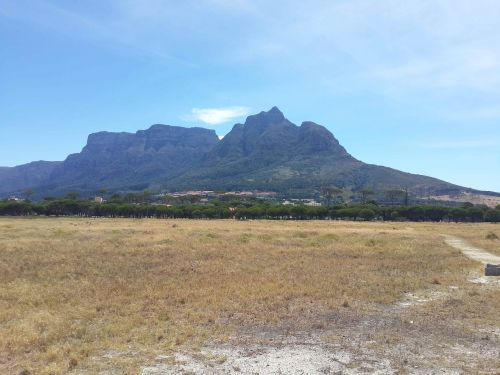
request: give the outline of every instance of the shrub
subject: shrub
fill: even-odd
[[[486,235],[486,239],[491,240],[498,240],[499,238],[494,232],[490,232]]]

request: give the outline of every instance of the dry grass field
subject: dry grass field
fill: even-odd
[[[486,223],[479,225],[468,223],[464,223],[451,226],[446,230],[449,234],[463,238],[473,245],[484,249],[493,254],[500,255],[500,225],[496,224],[490,224]]]
[[[500,370],[500,284],[479,278],[484,268],[444,242],[443,233],[459,236],[492,252],[500,253],[500,240],[485,238],[490,233],[500,234],[498,226],[486,224],[439,224],[318,221],[146,220],[69,218],[0,218],[0,374],[18,374],[25,369],[31,374],[133,374],[246,372],[238,358],[232,358],[231,348],[255,350],[246,356],[257,358],[273,350],[290,348],[291,358],[317,353],[319,349],[336,364],[322,367],[322,373],[370,373],[431,373],[438,370],[451,373],[494,373]]]

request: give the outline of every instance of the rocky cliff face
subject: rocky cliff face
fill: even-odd
[[[0,168],[0,193],[18,191],[24,188],[34,188],[39,195],[58,194],[74,191],[90,194],[103,187],[109,190],[137,191],[149,188],[174,190],[195,189],[209,189],[238,190],[247,189],[270,190],[281,192],[312,192],[326,186],[335,186],[355,191],[367,187],[377,191],[404,187],[414,192],[423,191],[437,195],[473,191],[430,177],[411,174],[384,167],[364,163],[351,156],[327,128],[309,121],[298,126],[289,121],[278,108],[274,107],[268,111],[249,116],[243,124],[238,124],[220,141],[214,131],[202,128],[187,128],[165,125],[155,125],[135,133],[121,133],[101,132],[89,135],[87,144],[80,153],[70,155],[64,162],[37,162],[13,168]]]
[[[342,158],[350,156],[329,131],[325,128],[312,122],[304,122],[300,127],[287,120],[278,108],[274,107],[269,111],[248,117],[244,124],[237,124],[209,154],[206,159],[204,165],[210,165],[224,159],[252,158],[266,160],[270,165],[284,159],[294,158],[299,154],[327,154]]]
[[[61,162],[38,161],[14,167],[0,167],[0,193],[4,193],[20,191],[24,189],[37,186],[46,182],[54,170]]]
[[[202,128],[188,128],[165,125],[153,125],[149,129],[131,133],[100,132],[89,135],[87,143],[80,153],[69,155],[65,161],[50,164],[51,169],[40,163],[29,170],[36,170],[37,179],[27,179],[9,171],[10,180],[2,178],[2,170],[0,170],[0,191],[6,192],[31,187],[41,194],[62,194],[69,191],[91,193],[101,188],[131,190],[143,190],[155,181],[170,178],[187,170],[218,143],[219,139],[214,131]],[[17,171],[29,169],[27,165],[15,167]]]
[[[401,187],[420,189],[424,186],[433,191],[444,191],[461,189],[451,184],[425,176],[414,175],[378,166],[366,164],[351,156],[327,128],[313,122],[307,121],[298,126],[289,121],[278,108],[274,107],[270,110],[248,117],[244,124],[236,124],[217,146],[196,166],[177,178],[165,182],[165,186],[175,189],[195,188],[226,189],[252,189],[282,191],[310,191],[320,189],[325,186],[336,186],[353,190],[359,190],[365,187],[380,190]]]
[[[82,190],[88,190],[102,187],[110,189],[142,189],[147,187],[150,183],[160,179],[167,179],[177,175],[188,169],[217,144],[219,140],[214,131],[202,128],[187,128],[164,125],[153,125],[149,129],[139,131],[135,133],[118,133],[102,132],[89,135],[87,144],[80,153],[71,155],[60,165],[51,174],[52,183],[69,189]]]

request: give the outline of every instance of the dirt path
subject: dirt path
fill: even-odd
[[[480,330],[463,330],[463,323],[457,327],[443,321],[424,318],[413,312],[412,308],[443,299],[458,301],[456,294],[461,292],[458,286],[451,286],[449,290],[431,290],[424,293],[415,292],[405,295],[404,300],[378,314],[357,315],[347,310],[324,315],[321,328],[312,328],[308,331],[290,333],[287,329],[266,331],[265,329],[236,334],[229,342],[222,344],[209,344],[196,351],[187,350],[156,357],[141,369],[141,375],[192,374],[252,374],[270,375],[281,374],[301,375],[306,374],[342,374],[351,375],[378,374],[382,375],[406,373],[412,375],[432,374],[455,375],[470,372],[486,363],[490,363],[489,371],[494,374],[500,369],[497,365],[500,352],[498,327]],[[500,257],[475,247],[458,237],[446,236],[446,243],[462,252],[469,258],[484,263],[500,263]],[[468,280],[485,288],[500,286],[500,280],[481,276]]]
[[[484,264],[500,264],[500,257],[492,254],[482,249],[473,246],[468,243],[464,240],[460,238],[452,236],[446,236],[445,242],[449,245],[455,248],[460,250],[468,257],[472,259],[483,263]]]

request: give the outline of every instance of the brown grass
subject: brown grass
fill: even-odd
[[[466,284],[465,275],[479,266],[443,243],[440,233],[462,233],[465,225],[457,229],[452,225],[332,222],[213,221],[46,218],[1,218],[0,223],[0,373],[16,374],[25,368],[37,374],[93,373],[117,367],[128,373],[136,373],[139,366],[159,353],[164,353],[182,346],[196,347],[208,340],[225,341],[240,327],[269,327],[292,321],[297,327],[306,326],[309,316],[340,310],[366,311],[395,303],[406,293]],[[487,297],[480,294],[470,297],[473,301],[462,309],[472,309]],[[482,319],[497,319],[493,311],[498,303],[486,312]],[[476,232],[486,233],[492,230],[487,224],[474,227]],[[471,285],[462,298],[469,298],[475,287]],[[451,314],[450,307],[440,306],[441,310]],[[473,230],[467,230],[463,237],[472,236]],[[131,353],[126,357],[115,353]]]
[[[430,198],[440,201],[466,202],[471,203],[475,205],[486,205],[493,208],[500,204],[500,197],[482,194],[462,193],[464,194],[449,196],[451,195],[430,196]]]
[[[500,255],[500,240],[494,237],[500,238],[500,224],[484,223],[479,224],[473,223],[462,223],[454,224],[440,223],[438,224],[421,224],[418,226],[419,230],[428,232],[448,234],[463,238],[473,245],[483,249],[493,254]]]

